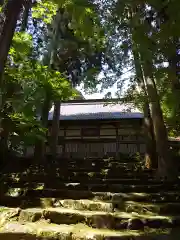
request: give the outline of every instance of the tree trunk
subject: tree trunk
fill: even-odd
[[[179,38],[174,38],[172,41],[171,45],[169,47],[172,49],[171,52],[170,56],[168,56],[169,66],[169,72],[168,70],[169,75],[169,79],[171,83],[171,85],[173,96],[174,103],[175,103],[172,110],[172,117],[173,117],[175,121],[174,124],[177,125],[177,120],[179,124],[180,112],[180,97],[179,99],[180,93],[180,75],[179,77],[180,71],[180,57],[179,50],[180,42]]]
[[[152,45],[147,48],[143,47],[141,42],[136,37],[135,42],[139,47],[139,55],[144,77],[145,87],[147,91],[148,98],[148,102],[150,107],[150,111],[152,119],[156,144],[156,148],[158,155],[158,173],[159,177],[165,178],[171,180],[176,177],[173,172],[172,160],[170,156],[170,152],[167,133],[160,104],[159,98],[153,73],[153,65],[154,49]],[[133,29],[131,29],[132,35],[136,32],[137,33],[139,26],[142,26],[142,22],[138,21],[138,19],[133,19],[135,13],[141,13],[145,8],[143,3],[143,10],[137,6],[130,10],[131,20],[134,20],[135,25],[133,25]],[[147,27],[147,31],[141,32],[148,41],[150,38],[148,34],[151,33]],[[149,24],[150,29],[152,24]]]
[[[50,94],[47,94],[43,104],[41,118],[42,127],[47,128],[48,128],[48,120],[49,112],[51,104],[51,96],[48,95]],[[35,159],[39,161],[40,160],[44,160],[46,151],[46,147],[45,140],[38,139],[35,145],[34,155]]]
[[[2,118],[1,126],[2,130],[0,134],[1,139],[0,140],[0,152],[2,161],[5,162],[5,161],[8,156],[8,140],[9,136],[10,124],[11,121],[8,116],[9,109],[6,105],[6,107],[4,107],[2,115],[3,119]],[[10,110],[12,111],[11,107]]]
[[[158,159],[156,151],[156,145],[153,128],[153,124],[152,119],[150,113],[149,103],[146,101],[145,100],[143,109],[144,117],[144,129],[145,135],[146,149],[145,160],[145,164],[146,168],[151,169],[157,169],[158,167]]]
[[[26,1],[24,5],[24,9],[22,19],[21,30],[22,32],[26,31],[28,23],[29,14],[32,4],[32,0],[27,0],[29,1]]]
[[[46,59],[44,59],[44,63],[49,66],[50,69],[54,61],[54,57],[57,50],[57,38],[59,33],[58,31],[58,27],[59,21],[56,20],[58,19],[55,19],[53,26],[54,34],[53,33],[53,38],[50,43],[50,45],[48,51],[48,55]],[[45,89],[46,93],[46,97],[45,97],[43,109],[42,114],[42,126],[46,128],[48,127],[48,117],[50,108],[50,104],[52,99],[52,93],[50,94],[48,89]],[[40,159],[44,159],[45,155],[45,151],[46,147],[44,142],[40,140],[36,143],[34,155],[36,160],[37,159],[40,158]],[[53,129],[52,132],[56,131],[57,130],[56,126],[54,131]],[[56,17],[57,18],[59,16],[58,11]],[[57,145],[57,138],[56,140],[56,147]],[[53,140],[54,142],[55,144],[55,140]],[[50,145],[51,147],[51,144]]]
[[[158,176],[167,179],[171,180],[174,176],[175,177],[172,164],[172,160],[170,154],[168,139],[166,128],[164,123],[163,116],[162,112],[155,82],[153,74],[153,70],[151,66],[153,64],[149,61],[146,60],[142,63],[144,63],[144,67],[145,81],[147,92],[149,100],[152,119],[154,128],[154,132],[156,143],[156,147],[158,155]]]
[[[157,161],[156,146],[153,129],[153,124],[150,113],[149,105],[148,101],[147,92],[144,80],[144,75],[141,64],[140,59],[140,55],[138,49],[138,48],[135,42],[133,42],[133,55],[135,67],[137,82],[141,90],[144,95],[143,113],[144,113],[144,126],[145,140],[146,146],[145,161],[145,165],[148,169],[157,168]]]
[[[50,139],[51,153],[54,160],[56,158],[58,141],[59,133],[59,125],[60,119],[59,121],[60,114],[61,102],[59,101],[55,101],[54,104],[54,111],[52,125],[51,140]]]
[[[60,99],[56,100],[55,102],[54,100],[54,111],[52,124],[52,128],[50,140],[49,145],[50,145],[50,149],[53,159],[55,159],[56,158],[58,141],[59,133],[59,125],[60,109],[61,103]],[[61,36],[61,32],[59,28],[59,24],[60,24],[62,19],[62,15],[60,9],[58,9],[58,10],[55,17],[53,25],[53,31],[54,33],[53,38],[51,43],[50,52],[50,57],[49,66],[51,67],[54,65],[55,61],[56,60],[54,60],[57,53],[58,46],[60,45],[58,41],[58,39],[63,36]]]
[[[14,94],[17,90],[17,86],[16,83],[12,83],[12,82],[10,83],[5,85],[4,83],[3,86],[2,92],[1,111],[1,130],[0,135],[1,157],[2,155],[5,159],[9,150],[8,143],[9,135],[11,131],[13,122],[12,121],[9,115],[13,113],[13,108],[10,99],[12,99]],[[8,101],[9,99],[10,101]]]
[[[16,26],[18,18],[20,14],[23,4],[24,0],[8,0],[5,10],[5,14],[6,18],[3,26],[0,38],[0,87],[2,84],[2,77],[4,70],[4,68],[7,58],[10,47],[12,41]]]

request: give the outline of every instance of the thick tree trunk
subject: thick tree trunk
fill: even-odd
[[[52,125],[52,129],[51,133],[50,142],[49,142],[51,154],[54,160],[56,158],[58,141],[59,133],[59,125],[60,109],[61,103],[60,99],[55,101],[54,102],[54,111]],[[58,10],[55,17],[53,25],[53,31],[54,33],[53,38],[51,43],[50,52],[50,58],[49,65],[51,68],[54,64],[55,66],[55,60],[54,60],[57,53],[57,51],[59,44],[58,40],[61,36],[61,32],[59,28],[59,25],[61,22],[62,15],[60,9],[58,9]]]
[[[138,49],[138,48],[135,42],[133,42],[133,54],[135,67],[137,82],[141,90],[145,97],[143,106],[144,120],[144,126],[145,140],[146,146],[145,161],[145,165],[148,169],[157,168],[157,161],[156,146],[153,129],[153,124],[150,113],[149,105],[148,101],[147,92],[144,80],[144,75],[141,64],[140,59],[140,55]]]
[[[18,18],[22,8],[24,0],[8,0],[7,4],[5,8],[5,14],[6,18],[3,26],[0,38],[0,87],[2,84],[2,77],[4,70],[5,63],[7,59],[8,54],[13,37],[15,30]]]
[[[176,124],[177,120],[179,123],[180,113],[180,74],[180,57],[179,50],[180,42],[179,38],[174,38],[170,46],[172,50],[171,49],[171,54],[172,55],[168,56],[169,60],[169,81],[171,82],[171,86],[172,90],[174,103],[175,103],[172,110],[173,110],[172,115],[176,122],[173,124]]]
[[[168,139],[166,128],[164,123],[163,116],[162,112],[155,82],[152,69],[151,66],[151,62],[147,61],[144,61],[144,70],[146,87],[149,100],[152,119],[154,128],[154,132],[156,143],[156,147],[158,155],[158,173],[159,177],[165,178],[170,180],[174,177],[175,177],[172,164],[172,160],[170,155]]]
[[[145,137],[146,147],[145,160],[145,164],[146,168],[151,169],[157,169],[158,165],[158,159],[156,151],[156,144],[154,136],[153,125],[152,119],[150,113],[149,103],[146,101],[144,104],[143,110],[144,116],[144,127]]]
[[[139,46],[140,60],[143,71],[145,85],[147,92],[150,109],[153,125],[156,144],[156,148],[158,155],[158,173],[159,177],[165,178],[171,180],[176,177],[173,172],[172,160],[170,156],[170,152],[169,148],[168,137],[166,129],[160,104],[159,98],[153,73],[153,65],[152,60],[154,56],[154,51],[153,47],[149,46],[149,48],[141,47],[141,43],[136,37],[135,42]],[[134,22],[136,27],[136,29],[133,24],[133,29],[131,30],[132,34],[138,31],[139,26],[142,26],[142,23],[136,19]],[[132,20],[136,12],[141,13],[142,9],[138,7],[133,8],[135,9],[130,9],[131,19]],[[145,38],[150,39],[148,35],[150,31],[147,27],[147,33],[146,30],[143,34]],[[151,24],[148,25],[151,27]],[[144,9],[144,4],[143,7]]]
[[[55,101],[54,104],[54,111],[52,125],[51,140],[50,139],[51,152],[53,159],[55,159],[57,154],[57,149],[59,133],[59,124],[60,120],[59,119],[60,115],[60,111],[61,103],[60,101]]]

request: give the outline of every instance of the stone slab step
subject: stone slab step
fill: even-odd
[[[55,199],[49,200],[51,199],[41,199],[41,206],[48,207],[61,207],[70,209],[81,210],[96,211],[113,212],[124,211],[129,213],[134,212],[136,212],[140,214],[146,214],[144,213],[152,214],[175,215],[179,214],[180,216],[180,202],[178,203],[169,203],[171,202],[158,204],[159,203],[153,203],[141,202],[141,203],[133,201],[125,201],[121,200],[107,201],[94,200],[82,199],[76,200],[70,199],[58,200],[60,199]]]
[[[120,230],[125,229],[138,230],[142,230],[146,227],[153,228],[167,228],[178,227],[180,224],[180,218],[177,216],[171,217],[161,216],[145,215],[134,213],[128,213],[122,212],[114,213],[110,213],[99,211],[81,211],[69,209],[61,208],[46,208],[44,209],[40,208],[18,209],[13,208],[1,211],[0,218],[0,223],[1,225],[12,220],[15,220],[21,223],[32,222],[37,222],[37,223],[43,219],[49,223],[58,224],[77,224],[81,223],[89,226],[94,228],[103,229],[109,229]]]
[[[168,240],[172,239],[175,240],[179,240],[178,236],[178,232],[174,232],[170,233],[170,231],[165,231],[167,232],[163,234],[164,230],[160,230],[158,235],[156,232],[150,234],[139,231],[130,231],[132,230],[124,231],[114,231],[102,229],[93,229],[89,227],[82,224],[72,225],[63,225],[49,224],[42,221],[38,223],[27,223],[23,224],[13,221],[15,222],[10,222],[1,227],[0,232],[0,236],[2,239],[13,240],[21,240],[19,239],[28,240],[46,240],[50,239],[63,240],[67,239],[70,240],[97,240],[101,239],[108,240],[131,240],[129,239],[138,240]]]
[[[124,200],[143,202],[161,203],[170,202],[180,202],[180,191],[164,191],[160,192],[160,191],[155,193],[151,192],[147,193],[148,192],[137,192],[133,191],[125,193],[121,193],[104,191],[97,192],[99,191],[87,191],[89,190],[84,191],[80,190],[56,189],[51,188],[43,189],[39,189],[15,188],[10,188],[7,192],[3,193],[1,192],[0,202],[2,206],[5,202],[9,203],[9,204],[17,201],[17,203],[22,200],[25,200],[35,198],[39,199],[40,198],[49,198],[72,199],[76,199],[74,200],[83,199],[90,199],[94,200],[95,199],[99,200],[114,201]]]
[[[90,173],[94,175],[100,176],[104,174],[108,174],[110,176],[118,176],[120,175],[125,177],[126,176],[132,176],[132,178],[138,176],[146,176],[146,177],[155,175],[154,174],[154,171],[145,170],[141,171],[124,170],[120,171],[119,169],[115,168],[116,169],[107,168],[95,169],[97,168],[92,169],[86,168],[78,168],[74,169],[70,168],[69,169],[64,167],[60,168],[53,168],[53,166],[50,167],[46,169],[42,168],[35,169],[37,168],[28,168],[18,172],[14,171],[5,172],[1,174],[3,178],[15,176],[26,175],[30,173],[33,175],[41,175],[50,176],[48,175],[58,176],[62,175],[67,176],[74,176],[74,175],[78,176],[82,176],[86,175]]]
[[[75,167],[71,166],[67,168],[64,168],[70,170],[68,171],[81,172],[101,172],[102,168],[103,169],[107,170],[106,169],[110,171],[115,171],[126,172],[131,171],[131,172],[135,171],[135,169],[132,165],[132,167],[120,166],[109,167],[105,166],[103,167],[101,166],[97,167],[99,166],[95,166],[77,167],[76,165],[74,166]]]
[[[138,159],[130,158],[124,159],[120,158],[122,159],[105,158],[91,158],[77,159],[73,158],[73,159],[66,158],[68,159],[59,159],[54,162],[57,163],[68,162],[72,163],[73,162],[105,162],[120,163],[132,163],[139,162],[139,160]]]
[[[119,171],[111,171],[91,172],[79,172],[65,171],[55,172],[57,171],[53,171],[49,173],[41,173],[43,172],[36,173],[32,173],[31,171],[29,175],[29,173],[9,174],[4,174],[3,176],[4,180],[9,179],[16,179],[21,178],[22,180],[28,178],[26,177],[36,180],[41,180],[46,179],[50,177],[66,178],[71,179],[81,179],[90,178],[99,179],[97,178],[115,179],[119,178],[124,179],[141,179],[142,181],[150,179],[150,180],[153,179],[153,175],[145,173],[133,173],[129,172],[125,173],[119,173]]]
[[[108,212],[121,211],[130,212],[147,213],[171,215],[175,215],[180,214],[180,202],[154,202],[148,201],[150,202],[145,202],[129,201],[121,197],[108,200],[99,200],[95,198],[91,200],[87,199],[80,199],[76,200],[72,199],[47,198],[39,198],[19,197],[5,197],[0,199],[0,206],[19,207],[23,208],[34,207],[60,207],[73,209],[78,210],[101,211]]]
[[[58,163],[56,160],[55,165],[63,165],[64,163],[67,164],[78,164],[76,165],[80,164],[79,165],[86,163],[84,164],[89,164],[93,163],[98,164],[110,164],[114,165],[112,164],[123,165],[130,165],[138,163],[140,161],[135,161],[131,160],[130,162],[130,160],[126,162],[125,161],[111,160],[95,159],[97,160],[73,160],[61,161],[61,159]]]
[[[100,228],[120,230],[123,229],[129,229],[131,223],[131,229],[136,230],[144,229],[144,227],[155,228],[169,228],[176,227],[180,226],[180,217],[178,216],[169,217],[167,216],[144,214],[139,214],[135,212],[131,213],[121,212],[117,212],[111,213],[100,211],[92,211],[76,210],[64,208],[60,208],[47,208],[43,209],[39,208],[33,208],[25,209],[21,210],[18,218],[17,218],[19,222],[36,222],[42,219],[46,219],[45,220],[55,224],[75,224],[82,223],[94,228]]]
[[[159,203],[153,203],[141,202],[141,203],[133,201],[113,200],[115,201],[104,201],[94,200],[82,199],[78,200],[68,199],[61,200],[55,199],[51,202],[49,202],[49,199],[44,199],[44,201],[42,201],[42,205],[47,206],[51,203],[51,207],[61,207],[71,209],[79,210],[98,211],[110,212],[119,211],[124,211],[129,213],[134,212],[136,212],[142,214],[147,213],[152,214],[175,215],[179,214],[180,216],[180,202],[178,203],[169,203],[171,202],[158,204]]]
[[[33,183],[28,182],[23,184],[21,182],[17,182],[9,183],[7,185],[8,187],[17,188],[23,188],[36,189],[40,188],[42,189],[51,188],[65,190],[78,190],[85,191],[89,190],[90,191],[103,192],[107,191],[108,192],[126,192],[124,193],[131,192],[159,192],[159,190],[164,191],[172,191],[177,190],[175,191],[180,191],[180,184],[164,184],[166,183],[159,184],[155,184],[151,185],[145,184],[143,185],[142,183],[138,185],[136,184],[126,184],[126,186],[123,182],[117,183],[89,183],[71,182],[61,183],[63,182],[56,183],[49,181],[51,182],[43,183]]]
[[[85,165],[83,168],[82,164],[80,167],[77,167],[77,165],[72,166],[66,166],[66,164],[62,164],[64,165],[61,167],[50,165],[51,166],[44,168],[46,167],[36,168],[32,167],[31,169],[32,173],[33,171],[40,172],[50,172],[50,168],[48,167],[51,167],[51,170],[55,170],[60,171],[67,170],[77,172],[92,172],[92,171],[96,172],[100,172],[102,169],[114,171],[131,172],[137,172],[141,173],[142,171],[142,169],[137,170],[133,167],[132,166],[129,168],[125,166],[113,166],[115,167],[109,166],[98,166],[100,167],[93,165],[95,166],[91,165],[92,166]],[[150,170],[143,170],[143,172],[147,173],[151,173],[154,171]]]
[[[76,200],[74,201],[78,201],[81,199],[86,201],[90,200],[95,201],[103,201],[114,204],[113,207],[118,209],[122,202],[130,201],[134,202],[138,203],[143,210],[143,204],[150,204],[148,205],[157,204],[180,204],[180,193],[174,192],[166,192],[161,195],[158,193],[134,193],[136,192],[128,193],[118,193],[98,192],[84,191],[80,191],[68,190],[70,191],[62,190],[55,190],[51,189],[41,190],[37,190],[17,189],[12,189],[4,195],[1,194],[0,202],[0,206],[19,207],[38,207],[42,206],[44,202],[49,203],[49,206],[53,206],[53,203],[63,200],[67,200],[71,199],[71,201]],[[133,208],[135,206],[131,204]]]
[[[118,201],[116,205],[115,201],[113,205],[116,209],[117,210],[122,209],[122,206],[126,211],[127,212],[132,212],[145,213],[165,215],[171,215],[171,216],[179,214],[180,216],[180,202],[175,202],[177,203],[172,202],[162,203],[155,203],[139,202],[131,201],[130,201],[123,202],[124,206],[122,205]]]
[[[53,182],[53,186],[58,188],[60,186],[64,184],[78,183],[81,184],[104,184],[131,185],[135,186],[142,185],[152,186],[155,185],[162,185],[166,187],[173,185],[172,183],[170,184],[165,183],[161,181],[158,181],[154,179],[147,179],[143,181],[140,179],[134,179],[128,178],[130,179],[114,178],[115,179],[107,178],[93,178],[89,176],[85,178],[80,178],[76,177],[69,179],[63,178],[63,176],[57,177],[45,177],[41,179],[37,178],[33,179],[35,178],[32,176],[28,176],[26,177],[14,179],[7,179],[3,182],[9,186],[14,186],[18,187],[25,186],[34,186],[37,184],[41,184],[47,186],[51,186]]]

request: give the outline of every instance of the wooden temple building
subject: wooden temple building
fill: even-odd
[[[143,118],[143,114],[129,104],[125,105],[121,103],[116,103],[100,99],[102,100],[73,100],[61,103],[60,114],[59,119],[60,123],[59,136],[59,144],[57,150],[58,156],[72,157],[76,158],[93,157],[102,157],[106,155],[111,156],[117,156],[121,153],[133,154],[137,152],[141,153],[145,153],[145,146],[142,128]],[[49,135],[51,131],[51,124],[53,117],[53,107],[49,113]],[[50,150],[47,145],[47,154]]]

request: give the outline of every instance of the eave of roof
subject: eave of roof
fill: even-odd
[[[131,118],[141,119],[143,118],[143,114],[132,106],[131,104],[113,103],[111,102],[113,101],[105,101],[101,99],[99,100],[83,100],[70,101],[61,103],[60,115],[59,119],[62,120],[87,120],[114,119],[133,119]],[[49,120],[52,120],[53,118],[54,107],[53,106],[49,113]]]

